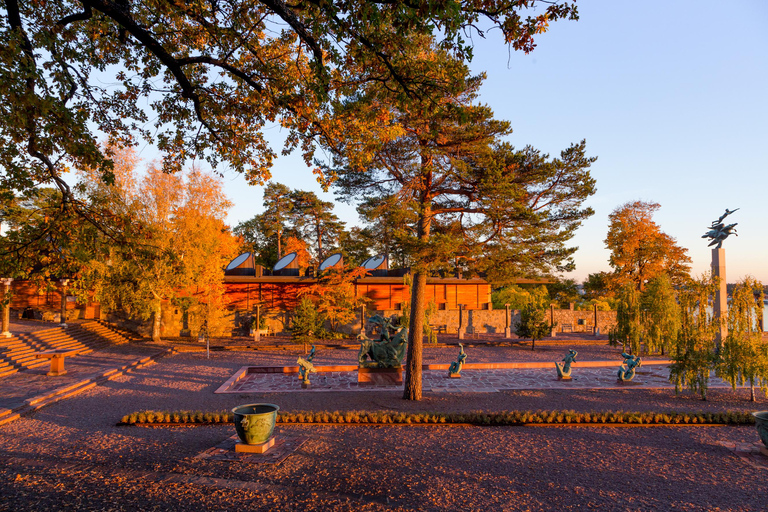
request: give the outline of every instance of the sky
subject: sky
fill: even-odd
[[[569,245],[580,247],[575,256],[576,271],[564,276],[581,282],[590,273],[610,270],[605,242],[609,214],[622,204],[636,200],[653,201],[662,205],[653,220],[689,251],[695,276],[709,270],[711,251],[702,237],[709,225],[727,209],[740,208],[728,220],[737,223],[738,236],[725,240],[728,282],[750,275],[768,284],[768,209],[766,205],[768,174],[768,3],[764,0],[615,2],[579,0],[580,21],[558,21],[537,39],[538,46],[530,55],[506,49],[498,33],[490,32],[487,39],[475,37],[475,55],[470,68],[488,74],[479,98],[494,110],[496,118],[510,120],[514,131],[509,139],[517,148],[530,145],[554,156],[574,142],[586,139],[588,155],[599,157],[591,169],[598,191],[587,203],[596,213],[582,225]],[[262,187],[249,187],[239,175],[225,172],[225,188],[234,205],[227,219],[232,226],[262,211]],[[333,193],[323,193],[299,155],[277,158],[272,178],[293,188],[312,190],[326,200],[334,201]],[[338,203],[334,212],[349,226],[359,224],[354,207]],[[267,132],[279,151],[282,134],[277,126]]]

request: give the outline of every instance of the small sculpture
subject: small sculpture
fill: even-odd
[[[708,238],[712,241],[707,245],[710,246],[717,244],[716,249],[720,249],[724,240],[732,234],[738,236],[735,229],[738,223],[726,225],[722,222],[726,217],[739,209],[738,207],[737,209],[731,210],[726,209],[724,214],[720,216],[717,220],[713,221],[710,226],[708,232],[701,236],[704,238]]]
[[[467,356],[463,348],[463,344],[459,343],[460,351],[458,356],[457,361],[451,363],[449,370],[449,378],[459,378],[461,377],[460,373]]]
[[[571,364],[576,361],[577,351],[570,349],[562,361],[565,363],[555,363],[559,379],[571,379],[571,370],[572,372]]]
[[[358,357],[359,366],[365,368],[398,368],[402,366],[402,362],[405,356],[407,344],[407,328],[403,327],[398,330],[392,325],[392,321],[377,314],[369,318],[369,322],[380,325],[381,331],[380,340],[376,341],[367,338],[364,332],[358,335],[361,345]]]
[[[302,381],[302,386],[306,387],[310,385],[309,376],[310,373],[316,373],[317,371],[312,364],[312,360],[314,359],[316,348],[314,344],[313,344],[307,359],[300,357],[298,358],[297,363],[299,366],[299,377]]]
[[[638,356],[633,356],[622,352],[622,357],[624,357],[624,361],[620,367],[617,374],[620,381],[631,381],[634,377],[636,368],[641,367],[641,358]]]

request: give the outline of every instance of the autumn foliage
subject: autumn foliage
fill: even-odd
[[[611,287],[616,291],[630,282],[639,292],[643,290],[649,280],[663,273],[667,274],[676,286],[687,281],[690,269],[691,260],[687,253],[687,249],[678,246],[674,238],[661,231],[660,227],[652,219],[653,213],[661,207],[658,203],[634,201],[616,208],[609,216],[609,231],[604,243],[611,252],[609,262],[614,271],[609,277]]]

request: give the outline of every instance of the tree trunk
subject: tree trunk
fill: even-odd
[[[425,306],[426,274],[422,271],[416,273],[414,277],[411,299],[411,310],[409,327],[407,355],[407,367],[403,398],[407,400],[421,400],[422,396],[423,326]]]
[[[158,299],[153,306],[153,318],[152,337],[153,341],[160,341],[161,314],[162,315],[161,303]]]
[[[282,236],[282,229],[279,229],[277,232],[278,255],[278,260],[283,257],[282,256],[281,240]]]
[[[414,274],[411,298],[411,305],[407,353],[407,365],[403,399],[421,401],[422,395],[423,324],[426,306],[425,298],[427,274],[426,270],[421,268]],[[419,241],[423,244],[429,240],[431,223],[431,205],[426,197],[422,197],[422,209],[419,215],[418,232]]]

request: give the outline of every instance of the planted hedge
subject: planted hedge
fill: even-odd
[[[749,412],[691,413],[669,412],[664,413],[650,412],[595,412],[583,413],[572,411],[509,411],[494,413],[413,413],[378,411],[371,412],[365,411],[302,411],[298,412],[278,412],[277,423],[288,424],[460,424],[505,426],[582,424],[591,425],[680,425],[685,424],[750,425],[755,423],[754,417]],[[227,412],[175,411],[141,411],[124,416],[118,425],[194,425],[229,424],[233,423],[233,413]]]

